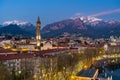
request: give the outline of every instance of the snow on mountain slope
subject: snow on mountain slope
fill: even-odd
[[[27,26],[25,25],[29,26],[32,25],[28,22],[26,22],[15,20],[11,21],[7,21],[3,22],[3,26],[7,26],[11,24],[14,24],[20,26]]]
[[[94,17],[90,16],[77,16],[75,17],[70,18],[74,20],[75,20],[79,18],[82,22],[83,20],[83,23],[88,24],[90,24],[94,26],[95,25],[104,20]]]
[[[83,21],[86,22],[92,22],[101,21],[103,20],[95,17],[90,16],[84,17],[86,16],[76,16],[78,17],[74,17],[70,18],[74,20],[76,19],[79,18]]]

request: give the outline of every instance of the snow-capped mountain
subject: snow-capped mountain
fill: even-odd
[[[76,16],[78,17],[73,17],[70,19],[76,20],[74,19],[80,18],[80,20],[82,20],[84,22],[92,22],[101,21],[103,20],[95,17],[89,16]]]
[[[36,29],[34,25],[29,22],[25,21],[26,22],[22,21],[15,20],[11,21],[7,21],[3,22],[3,23],[0,27],[0,35],[6,36],[4,35],[9,36],[7,35],[12,36],[22,36],[24,37],[27,36],[25,37],[30,36],[34,36],[35,34],[35,29]]]
[[[72,36],[73,35],[86,37],[99,38],[107,38],[112,35],[115,36],[120,36],[120,21],[108,20],[108,21],[94,17],[88,16],[86,17],[82,16],[78,16],[80,17],[76,17],[69,19],[64,20],[57,22],[49,24],[42,28],[42,36],[45,37],[57,37],[62,35],[62,36],[70,34],[68,35]],[[7,21],[2,24],[0,28],[0,35],[6,35],[11,34],[13,36],[17,35],[21,35],[21,33],[24,37],[24,35],[28,36],[35,35],[35,30],[36,32],[35,28],[36,30],[35,26],[28,22],[26,22],[14,20],[15,21]],[[26,35],[27,34],[29,35]]]
[[[16,25],[23,29],[27,31],[30,31],[35,30],[35,26],[29,22],[25,21],[22,21],[15,20],[11,21],[7,21],[3,22],[2,26],[4,27],[7,26],[12,25]]]
[[[23,21],[14,20],[12,21],[7,21],[3,22],[3,26],[7,26],[13,24],[13,25],[22,26],[27,26],[25,25],[30,26],[31,26],[31,23],[30,23],[26,21],[25,22]]]
[[[74,34],[76,34],[76,36],[83,36],[87,37],[100,38],[100,37],[103,38],[103,37],[105,38],[106,37],[107,38],[112,35],[116,36],[120,36],[120,21],[108,20],[109,21],[101,19],[95,17],[87,16],[89,17],[80,16],[78,17],[73,17],[73,18],[61,21],[47,25],[44,28],[43,26],[42,33],[44,35],[46,36],[44,37],[55,37],[60,36],[65,34],[63,33],[68,33],[72,36]]]
[[[83,20],[83,23],[90,25],[93,25],[94,26],[98,24],[98,23],[103,21],[104,20],[91,16],[78,16],[70,18],[74,20],[75,20],[79,18],[82,22]]]

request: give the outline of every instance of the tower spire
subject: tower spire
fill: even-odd
[[[38,15],[38,18],[37,23],[42,23],[40,21],[40,17]]]
[[[41,24],[39,16],[38,17],[36,25],[36,45],[39,50],[41,47],[41,34],[40,27],[41,29]]]

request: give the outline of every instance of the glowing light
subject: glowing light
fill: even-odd
[[[10,45],[5,45],[4,49],[10,49],[11,48]]]
[[[70,78],[70,80],[75,80],[75,76],[73,75],[71,75]]]
[[[37,75],[35,75],[33,76],[34,80],[37,80]]]
[[[19,74],[21,74],[21,71],[18,71]]]
[[[24,51],[28,51],[28,49],[27,48],[23,48],[20,50]]]
[[[38,49],[34,49],[34,51],[40,51]]]
[[[40,44],[41,43],[37,42],[37,46],[40,46]]]
[[[87,69],[89,67],[86,65],[85,64],[84,69]]]
[[[17,49],[15,48],[10,49],[13,51],[17,51]]]

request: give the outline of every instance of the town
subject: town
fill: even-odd
[[[41,30],[40,32],[41,24],[39,16],[36,23],[36,38],[26,39],[17,39],[13,38],[11,39],[7,39],[3,36],[0,37],[0,80],[112,80],[112,78],[111,74],[107,74],[106,67],[109,67],[115,64],[117,64],[116,65],[120,63],[119,56],[120,58],[120,38],[118,38],[111,36],[110,38],[106,39],[100,38],[102,39],[93,39],[85,37],[68,37],[50,38],[42,38],[41,35]]]

